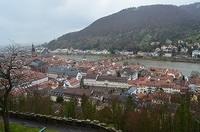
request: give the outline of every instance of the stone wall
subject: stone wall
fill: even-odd
[[[121,132],[121,130],[116,130],[115,128],[109,127],[104,123],[100,123],[99,121],[93,120],[95,121],[85,120],[81,120],[69,118],[63,118],[54,116],[50,116],[31,113],[23,113],[10,111],[10,118],[18,119],[22,120],[35,121],[40,123],[43,124],[63,125],[63,126],[65,125],[77,127],[81,127],[95,129],[99,131],[106,132]]]

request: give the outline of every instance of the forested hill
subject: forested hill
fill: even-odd
[[[158,5],[144,6],[136,8],[131,8],[125,9],[112,15],[101,18],[90,25],[84,29],[80,31],[66,34],[53,41],[49,42],[47,46],[51,49],[62,48],[69,48],[71,47],[81,49],[103,49],[107,48],[118,49],[128,49],[126,50],[141,49],[148,48],[150,42],[155,41],[165,42],[166,39],[175,40],[191,38],[196,38],[197,40],[192,41],[198,41],[199,37],[190,37],[193,36],[198,36],[200,33],[200,3],[195,3],[195,4],[179,6],[169,5]]]

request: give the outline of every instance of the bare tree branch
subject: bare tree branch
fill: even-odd
[[[8,106],[8,101],[9,95],[13,88],[17,87],[19,84],[22,77],[21,66],[20,67],[17,60],[18,58],[18,48],[14,45],[9,45],[11,46],[7,47],[5,54],[5,58],[1,59],[0,64],[0,103],[1,113],[3,117],[4,123],[4,128],[5,132],[9,132],[9,123]]]

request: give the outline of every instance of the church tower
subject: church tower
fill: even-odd
[[[32,45],[32,57],[36,57],[37,56],[35,48],[33,44]]]

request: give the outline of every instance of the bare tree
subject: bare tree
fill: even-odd
[[[3,58],[0,58],[0,113],[3,119],[4,125],[4,131],[6,132],[10,132],[9,121],[9,117],[8,102],[10,93],[13,88],[17,87],[21,77],[21,73],[23,72],[20,72],[21,67],[20,63],[21,63],[18,59],[18,50],[17,46],[13,45],[10,45],[6,50],[6,51]]]

